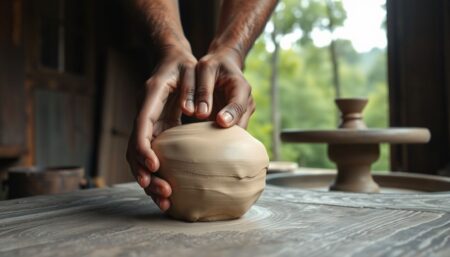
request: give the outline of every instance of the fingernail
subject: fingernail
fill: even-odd
[[[222,115],[222,119],[227,123],[229,123],[233,120],[233,116],[228,112],[224,112]]]
[[[208,112],[208,106],[206,102],[200,102],[198,108],[199,113],[203,114]]]
[[[148,159],[145,159],[145,165],[147,168],[148,169],[151,171],[154,171],[154,167],[152,162]]]
[[[194,110],[194,104],[192,100],[186,100],[185,105],[185,107],[186,109],[192,111],[190,110]]]

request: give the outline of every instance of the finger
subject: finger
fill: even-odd
[[[161,211],[165,212],[166,211],[170,208],[170,201],[166,198],[162,198],[158,196],[146,191],[147,195],[149,195],[152,199],[155,204],[161,209]]]
[[[142,165],[136,164],[136,166],[134,169],[133,173],[135,176],[136,180],[140,186],[141,188],[145,188],[149,186],[151,182],[151,177],[148,173],[147,169],[146,169],[140,166]]]
[[[158,170],[159,166],[159,161],[155,153],[151,148],[151,143],[153,132],[153,127],[161,114],[170,92],[170,88],[155,79],[154,80],[150,79],[146,86],[146,95],[142,106],[141,111],[136,119],[136,146],[137,160],[142,166],[147,168],[149,171],[154,172]]]
[[[183,70],[181,75],[180,84],[180,106],[182,110],[185,115],[191,116],[194,114],[195,110],[194,102],[195,84],[195,66],[187,65],[186,65]]]
[[[133,131],[133,133],[128,144],[128,147],[126,155],[127,162],[129,163],[131,170],[132,173],[139,185],[143,188],[144,188],[150,185],[150,176],[147,171],[140,166],[136,159],[136,155],[134,150],[135,140],[135,134]]]
[[[170,186],[168,182],[158,177],[154,176],[152,176],[151,182],[149,188],[150,192],[162,198],[167,198],[171,195],[172,191]]]
[[[197,65],[196,73],[196,89],[195,98],[196,108],[195,113],[197,118],[201,119],[205,119],[209,117],[213,104],[213,94],[216,75],[216,66],[210,62],[202,60],[200,60]]]
[[[246,113],[251,89],[247,82],[241,79],[229,80],[229,84],[224,86],[229,88],[230,92],[227,92],[227,97],[229,100],[227,104],[218,114],[216,118],[216,122],[222,127],[230,127],[237,123],[242,117]]]
[[[165,212],[166,211],[170,208],[170,201],[166,198],[161,198],[159,201],[159,206],[161,210],[161,211]]]
[[[251,115],[255,112],[256,108],[255,101],[254,103],[253,97],[250,96],[248,105],[247,110],[238,122],[237,125],[245,129],[247,128]]]

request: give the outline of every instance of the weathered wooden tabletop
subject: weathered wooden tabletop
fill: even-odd
[[[61,195],[36,197],[0,202],[0,256],[189,256],[450,256],[450,194],[420,195],[376,195],[318,192],[279,188],[268,186],[260,200],[243,218],[234,221],[205,223],[188,223],[172,220],[161,214],[144,193],[133,184],[104,189],[87,190]]]

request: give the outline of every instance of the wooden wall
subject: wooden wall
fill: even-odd
[[[125,160],[126,145],[136,111],[136,96],[151,73],[156,62],[157,51],[148,37],[148,31],[130,1],[114,0],[106,1],[72,0],[0,0],[0,171],[12,165],[28,165],[51,166],[76,165],[83,166],[91,177],[101,176],[108,185],[133,180]],[[185,32],[191,43],[196,56],[201,57],[205,53],[214,34],[219,0],[181,0],[180,7]]]
[[[419,0],[387,0],[388,40],[388,62],[391,126],[412,126],[425,127],[430,129],[432,136],[431,142],[427,145],[407,146],[392,146],[391,157],[392,170],[399,170],[434,174],[441,173],[449,175],[450,151],[450,16],[450,2],[446,0],[423,1]]]
[[[23,157],[25,165],[52,166],[81,166],[85,168],[88,174],[92,172],[94,137],[94,118],[97,86],[95,82],[96,70],[94,26],[92,20],[94,16],[94,6],[92,2],[84,0],[79,1],[69,0],[27,0],[24,7],[25,17],[25,46],[26,50],[24,71],[26,75],[25,82],[25,87],[27,91],[26,100],[29,110],[27,146],[29,152]]]
[[[23,28],[22,18],[23,16],[21,0],[2,0],[0,3],[0,159],[5,158],[16,158],[21,156],[25,151],[25,124],[26,120],[25,105],[25,93],[24,82],[25,78],[24,63],[24,51]]]

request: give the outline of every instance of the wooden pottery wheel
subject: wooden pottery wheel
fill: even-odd
[[[362,112],[368,101],[367,99],[354,98],[348,99],[336,99],[335,102],[341,113],[341,123],[338,129],[334,130],[284,130],[281,134],[281,139],[286,142],[307,143],[328,143],[328,155],[329,159],[336,163],[338,173],[334,182],[330,187],[330,190],[338,191],[355,192],[376,193],[380,192],[379,186],[374,180],[371,173],[371,166],[379,157],[379,143],[402,144],[425,143],[430,140],[430,133],[428,129],[420,128],[398,128],[376,129],[368,129],[362,118]]]

